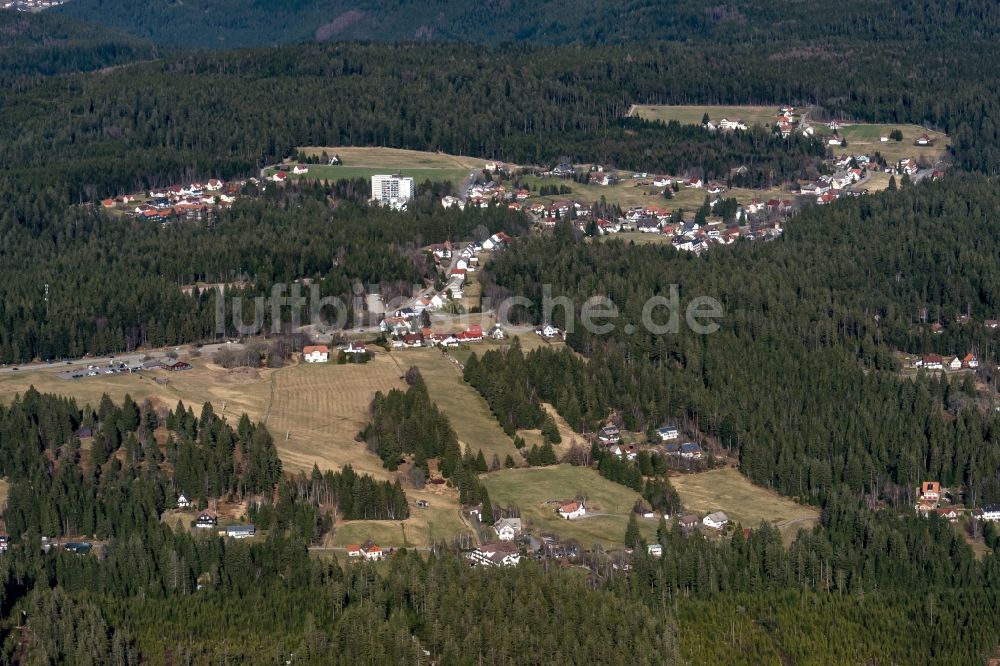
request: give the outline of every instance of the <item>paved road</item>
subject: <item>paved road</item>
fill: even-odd
[[[40,362],[24,364],[8,364],[0,367],[0,374],[27,371],[47,371],[59,373],[71,370],[85,368],[90,365],[105,367],[112,362],[124,362],[129,365],[137,364],[152,359],[164,358],[169,351],[176,351],[180,354],[196,349],[192,344],[183,346],[103,356],[87,356],[68,360],[64,359],[48,363]],[[202,354],[211,356],[227,343],[214,343],[197,348]]]
[[[458,197],[462,205],[464,206],[467,200],[469,188],[473,185],[479,172],[472,171],[466,179],[460,184],[458,192],[459,192]]]

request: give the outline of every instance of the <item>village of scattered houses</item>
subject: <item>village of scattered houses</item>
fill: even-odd
[[[562,219],[572,219],[579,230],[586,231],[595,222],[599,235],[633,231],[668,235],[676,249],[699,253],[715,245],[729,244],[741,238],[749,240],[770,239],[781,234],[783,221],[803,206],[811,203],[826,205],[844,196],[860,196],[868,192],[862,185],[869,172],[877,170],[893,175],[915,177],[922,171],[928,172],[933,165],[923,164],[913,157],[890,164],[874,155],[845,153],[826,159],[824,163],[830,172],[813,180],[793,183],[789,192],[793,198],[756,199],[738,206],[733,223],[727,226],[720,218],[709,217],[703,225],[677,214],[665,206],[635,206],[616,219],[594,218],[591,203],[567,199],[554,201],[526,201],[534,196],[530,189],[508,188],[499,179],[470,185],[464,203],[459,197],[447,196],[440,201],[444,207],[507,205],[512,209],[528,211],[539,226],[552,228]],[[705,191],[712,210],[722,201],[728,186],[718,181],[705,181],[698,176],[653,175],[646,172],[625,172],[601,165],[578,166],[564,160],[548,170],[540,172],[540,176],[565,179],[575,176],[580,168],[586,171],[589,185],[612,186],[627,178],[661,193],[670,187]],[[778,109],[773,128],[785,138],[796,132],[809,136],[816,134],[815,125],[802,122],[794,107],[786,105]],[[739,131],[748,129],[749,125],[740,119],[723,118],[717,123],[707,122],[704,127],[711,131]],[[825,123],[822,132],[831,132],[826,142],[831,149],[844,145],[838,133],[848,122],[834,120]],[[504,173],[509,168],[501,162],[488,162],[483,170],[493,173]],[[934,139],[925,133],[913,141],[916,147],[926,147],[934,144]],[[945,175],[939,168],[928,173],[935,180]],[[880,137],[880,144],[892,140],[887,133]],[[739,167],[733,170],[735,176],[747,168]]]
[[[229,208],[241,194],[247,184],[257,185],[260,181],[255,178],[243,180],[225,181],[215,178],[204,181],[195,181],[185,184],[178,184],[168,187],[151,189],[148,193],[123,194],[113,198],[107,198],[101,201],[101,206],[106,209],[118,210],[140,219],[164,223],[180,220],[203,219],[214,211]]]

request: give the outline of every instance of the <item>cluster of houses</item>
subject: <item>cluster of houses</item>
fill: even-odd
[[[737,209],[734,223],[728,225],[720,219],[710,219],[702,223],[695,220],[676,220],[670,211],[654,206],[633,207],[616,220],[598,219],[595,224],[600,235],[630,232],[637,232],[667,235],[675,249],[698,254],[717,245],[727,245],[742,239],[750,241],[772,239],[780,236],[783,231],[782,225],[776,216],[788,216],[794,209],[793,201],[772,199],[768,201],[755,200]],[[713,208],[722,200],[717,198],[708,203]],[[585,231],[585,225],[577,223],[578,228]]]
[[[945,358],[938,354],[931,353],[920,356],[913,363],[914,368],[933,371],[938,370],[945,370],[956,371],[964,369],[975,369],[979,367],[979,359],[971,352],[960,358],[957,356]]]
[[[917,491],[918,500],[915,508],[919,514],[927,516],[932,513],[936,513],[943,518],[951,522],[957,521],[959,515],[958,511],[953,507],[941,507],[940,502],[942,498],[942,490],[939,482],[935,481],[923,481]]]
[[[702,446],[695,442],[680,442],[680,430],[674,425],[669,424],[657,429],[657,435],[662,445],[660,448],[650,447],[650,451],[656,451],[662,454],[686,460],[702,460],[705,454]],[[620,429],[612,423],[607,423],[596,435],[597,442],[619,459],[633,461],[637,459],[640,448],[634,444],[627,444],[622,442]]]
[[[473,566],[494,567],[516,566],[520,561],[523,551],[541,558],[558,559],[562,560],[579,556],[583,552],[575,541],[561,542],[556,535],[542,533],[539,539],[527,532],[523,531],[521,517],[505,517],[495,521],[490,530],[496,538],[466,553],[466,557]],[[564,508],[569,509],[567,516],[571,519],[582,517],[584,512],[582,503],[572,502],[560,506],[560,516]]]
[[[63,4],[66,0],[7,0],[0,5],[2,9],[26,12],[36,12],[40,10],[55,7]]]
[[[214,210],[228,208],[234,203],[242,187],[249,181],[237,181],[225,182],[219,179],[214,178],[203,182],[197,181],[186,184],[179,184],[164,188],[155,188],[146,193],[125,194],[114,198],[108,198],[101,201],[102,208],[124,211],[139,219],[162,222],[164,223],[182,219],[203,219]]]
[[[483,183],[474,183],[467,189],[465,199],[450,195],[443,196],[440,204],[445,208],[457,207],[462,210],[467,206],[475,208],[487,208],[492,205],[507,204],[514,209],[520,209],[518,202],[522,202],[530,196],[529,189],[508,187],[501,183],[493,180]]]
[[[956,522],[960,516],[960,511],[953,506],[940,506],[944,495],[943,489],[938,481],[923,481],[920,486],[916,488],[917,500],[915,508],[918,514],[928,516],[933,513],[950,522]],[[973,510],[970,515],[977,520],[987,522],[1000,522],[1000,504],[987,504]]]
[[[391,341],[391,346],[395,349],[400,349],[430,347],[457,347],[462,344],[475,343],[488,339],[502,340],[506,337],[502,327],[494,326],[485,332],[480,324],[471,324],[462,332],[434,333],[429,327],[410,332],[403,333]]]
[[[801,117],[795,115],[795,108],[790,105],[783,105],[778,109],[773,121],[773,130],[785,138],[789,137],[797,130],[808,136],[813,135],[815,131],[811,126],[800,124]],[[750,127],[744,119],[725,117],[716,122],[709,120],[703,124],[704,128],[710,131],[734,131],[738,130],[745,131]]]

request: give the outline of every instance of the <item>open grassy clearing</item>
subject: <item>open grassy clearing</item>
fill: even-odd
[[[322,468],[339,468],[350,463],[358,470],[387,478],[388,472],[383,469],[379,459],[364,448],[364,444],[355,441],[355,437],[368,422],[368,407],[376,391],[385,392],[404,385],[397,365],[382,352],[366,365],[302,364],[280,370],[274,375],[273,400],[265,416],[267,426],[276,438],[285,466],[309,470],[315,462]]]
[[[413,178],[416,186],[428,180],[435,181],[448,181],[456,184],[460,183],[468,177],[470,170],[456,169],[380,167],[308,165],[309,171],[305,174],[297,175],[290,172],[288,178],[293,179],[331,181],[360,178],[369,179],[374,175],[396,173]],[[269,176],[274,173],[275,169],[270,169],[264,173]]]
[[[379,147],[352,147],[348,146],[332,147],[307,146],[298,148],[300,152],[310,156],[320,156],[325,152],[330,156],[339,155],[343,163],[341,167],[364,167],[395,168],[461,169],[466,171],[483,168],[486,162],[484,159],[443,153]]]
[[[38,391],[74,397],[81,407],[88,403],[96,408],[103,394],[107,393],[116,402],[121,401],[127,393],[138,401],[149,399],[160,409],[174,409],[179,399],[198,410],[204,402],[211,402],[216,410],[232,422],[245,412],[255,419],[262,419],[270,393],[270,376],[276,371],[264,369],[225,370],[203,359],[185,358],[194,368],[185,372],[171,373],[161,370],[136,374],[101,375],[70,380],[60,378],[55,371],[25,369],[0,376],[0,400],[8,401],[17,393],[22,393],[33,385]],[[166,383],[157,383],[156,378]]]
[[[516,461],[520,458],[511,438],[506,435],[481,395],[464,381],[461,371],[456,364],[439,350],[435,349],[401,350],[391,355],[403,372],[413,364],[418,367],[427,384],[430,397],[448,416],[461,444],[475,452],[481,449],[489,464],[495,454],[502,464],[507,455],[513,455]]]
[[[925,157],[933,162],[940,159],[945,155],[948,145],[948,137],[943,133],[929,130],[917,125],[903,124],[899,125],[887,124],[851,124],[840,128],[836,133],[847,141],[847,152],[870,154],[878,151],[890,162],[896,162],[904,159]],[[903,136],[902,141],[880,142],[880,136],[889,134],[894,129],[900,130]],[[935,141],[933,146],[915,146],[914,141],[925,132]],[[831,134],[830,130],[822,126],[817,126],[821,134]],[[834,146],[834,152],[838,154],[844,150]]]
[[[773,492],[754,485],[734,468],[723,468],[695,474],[688,474],[672,477],[670,481],[678,492],[686,511],[703,514],[721,510],[732,520],[751,528],[757,527],[762,521],[778,526],[784,534],[794,534],[800,529],[810,529],[818,518],[818,512],[814,507],[798,504]]]
[[[862,187],[867,188],[871,193],[883,191],[889,187],[890,175],[883,172],[874,172],[869,172],[868,177],[863,184]],[[897,186],[899,184],[897,178]]]
[[[703,189],[682,188],[667,200],[663,195],[663,189],[638,183],[651,181],[651,177],[639,180],[625,176],[621,181],[614,185],[605,186],[575,183],[571,180],[554,178],[526,177],[525,181],[539,187],[546,185],[564,185],[571,190],[571,194],[531,197],[527,200],[528,204],[538,201],[549,203],[562,200],[578,200],[584,202],[596,202],[604,199],[611,203],[616,203],[624,209],[635,206],[652,207],[672,211],[683,209],[689,213],[688,217],[693,216],[693,211],[704,204],[706,196],[714,198]],[[742,188],[734,188],[721,194],[725,198],[734,198],[742,204],[748,203],[754,199],[766,200],[772,198],[786,199],[793,196],[789,190],[780,188],[761,190]]]
[[[564,539],[575,538],[586,548],[599,542],[605,545],[621,544],[631,511],[639,495],[630,489],[602,478],[594,469],[563,465],[549,467],[506,470],[481,476],[494,507],[517,505],[528,525],[542,532],[554,532]],[[586,498],[588,517],[570,521],[559,518],[556,511],[560,502],[573,500],[579,493]],[[639,526],[645,538],[654,539],[658,520],[640,519]]]
[[[458,534],[470,531],[462,521],[457,503],[431,499],[428,509],[418,509],[411,507],[411,516],[405,521],[339,521],[329,545],[341,547],[351,544],[359,544],[370,538],[383,547],[399,548],[404,547],[429,546],[436,542],[449,541]]]
[[[669,244],[673,240],[670,236],[660,233],[628,232],[621,232],[623,233],[611,234],[596,237],[592,240],[618,240],[627,243],[635,243],[636,245],[655,244]]]
[[[319,147],[311,146],[298,149],[307,155],[321,156],[325,152],[328,156],[339,155],[342,161],[342,165],[308,165],[309,172],[300,176],[289,174],[290,178],[329,180],[360,178],[369,178],[374,175],[398,172],[414,178],[417,184],[427,180],[445,180],[459,185],[472,171],[481,170],[487,162],[483,159],[442,153],[375,147]]]
[[[717,123],[724,118],[732,120],[738,119],[749,125],[757,123],[770,126],[774,124],[780,105],[753,106],[749,105],[732,106],[712,105],[635,105],[632,109],[631,115],[647,120],[667,122],[674,120],[681,124],[701,124],[706,112],[713,123]]]

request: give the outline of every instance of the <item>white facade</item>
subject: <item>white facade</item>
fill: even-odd
[[[565,519],[570,520],[576,519],[584,516],[586,511],[583,503],[577,502],[574,502],[567,504],[560,507],[558,512],[559,516]]]
[[[702,522],[706,526],[715,529],[720,529],[728,523],[728,517],[722,512],[716,512],[705,516]]]
[[[520,518],[505,518],[497,521],[494,525],[494,529],[500,541],[512,541],[517,537],[521,530],[521,522]]]
[[[982,512],[981,519],[985,521],[992,522],[1000,521],[1000,506],[996,505],[990,505],[982,507]]]
[[[372,188],[372,199],[383,205],[387,205],[397,208],[403,207],[414,195],[414,182],[412,177],[405,177],[398,175],[374,175],[371,182]]]
[[[316,346],[312,347],[307,347],[304,349],[303,358],[306,363],[326,363],[329,359],[329,350],[324,346]]]

